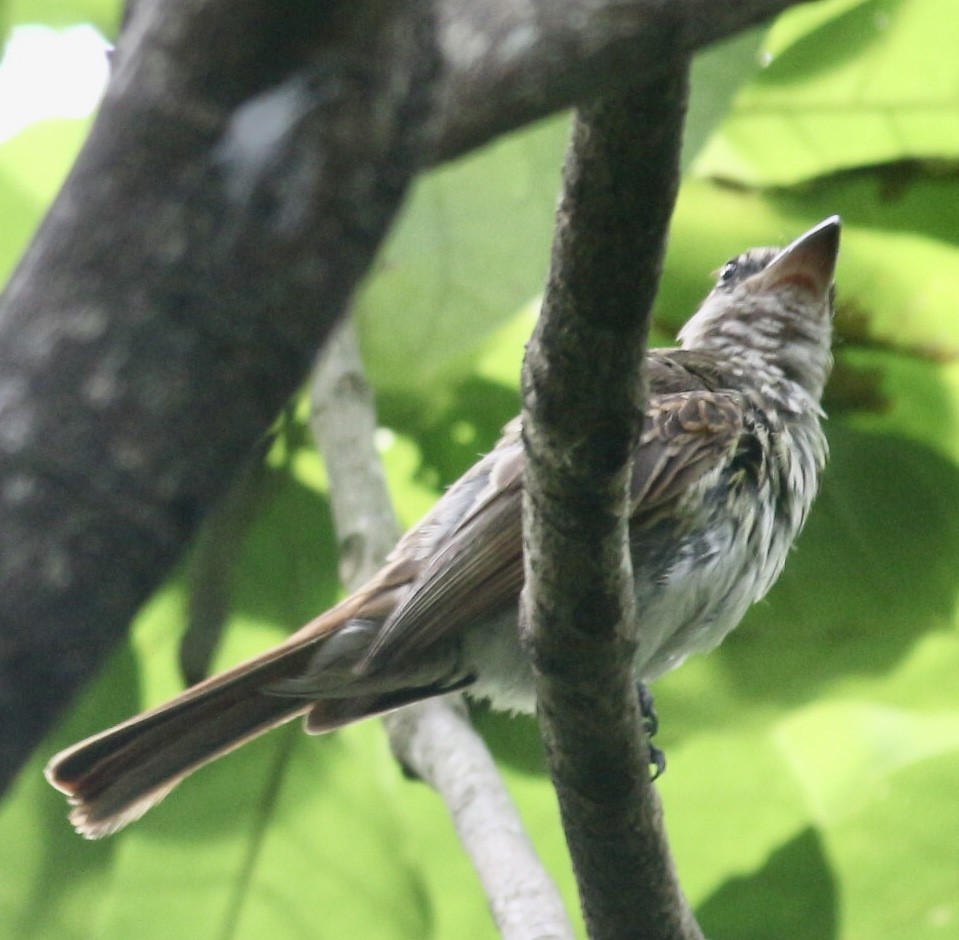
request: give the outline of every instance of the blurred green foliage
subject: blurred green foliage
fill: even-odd
[[[785,242],[831,212],[846,219],[838,291],[836,367],[828,393],[832,458],[817,507],[779,585],[715,654],[692,661],[656,685],[669,768],[659,785],[683,884],[712,940],[779,936],[825,940],[959,938],[959,721],[957,600],[959,544],[959,25],[950,0],[828,0],[793,10],[771,26],[758,59],[753,36],[719,47],[699,67],[687,177],[679,200],[657,312],[658,332],[666,341],[710,286],[710,272],[748,245]],[[197,775],[146,818],[106,843],[84,844],[67,826],[62,799],[41,781],[41,764],[56,750],[180,689],[178,646],[186,618],[188,582],[181,571],[142,612],[131,641],[47,744],[0,807],[0,935],[11,940],[141,938],[481,938],[495,936],[483,897],[440,804],[425,787],[402,779],[374,722],[316,741],[284,728]],[[384,453],[398,510],[408,524],[485,449],[518,406],[516,377],[546,269],[568,119],[560,116],[421,179],[357,304],[362,340],[388,437]],[[322,464],[309,447],[301,410],[285,426],[256,490],[258,505],[234,579],[234,613],[216,656],[221,667],[268,645],[336,599],[336,567]],[[86,122],[55,121],[29,129],[0,148],[0,269],[9,271],[80,145]],[[534,839],[575,910],[575,891],[533,724],[480,712],[477,719],[499,757]],[[30,1],[31,15],[61,25],[83,19],[114,29],[118,5],[91,0]],[[6,22],[23,21],[28,4],[7,3]]]

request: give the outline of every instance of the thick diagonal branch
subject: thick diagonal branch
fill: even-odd
[[[140,0],[119,45],[114,74],[89,140],[0,303],[0,790],[63,703],[100,662],[147,594],[169,568],[211,503],[306,373],[323,339],[373,257],[409,182],[423,162],[437,58],[430,0],[356,0],[295,4],[239,0]]]
[[[676,880],[661,823],[659,804],[649,779],[649,753],[639,714],[632,663],[643,612],[634,609],[628,534],[630,456],[641,429],[646,397],[641,377],[650,315],[678,179],[678,164],[687,79],[686,68],[681,68],[640,95],[602,99],[578,112],[566,165],[549,281],[540,319],[524,365],[525,433],[528,455],[525,510],[526,580],[522,608],[536,670],[539,716],[591,938],[601,940],[701,937]]]
[[[440,160],[461,154],[489,140],[490,136],[512,130],[577,102],[649,87],[670,73],[685,56],[767,19],[795,4],[797,0],[586,0],[443,0],[437,6],[444,74],[438,88],[435,154]]]

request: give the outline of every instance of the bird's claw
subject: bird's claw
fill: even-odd
[[[666,768],[666,757],[664,751],[651,743],[649,743],[650,765],[654,769],[651,775],[651,781],[655,781],[662,775]]]
[[[659,730],[659,721],[655,706],[655,699],[643,681],[637,684],[637,689],[640,711],[643,718],[644,729],[649,737],[653,737]]]
[[[653,744],[651,739],[659,731],[659,721],[653,696],[644,683],[640,682],[636,685],[640,709],[643,719],[643,725],[647,736],[650,756],[650,766],[655,768],[650,780],[656,780],[663,774],[666,768],[666,756],[662,749]]]

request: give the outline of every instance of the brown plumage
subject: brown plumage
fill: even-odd
[[[649,400],[643,435],[634,456],[630,533],[637,599],[644,627],[634,668],[647,681],[678,665],[689,653],[715,647],[775,581],[812,502],[826,457],[819,402],[830,365],[832,287],[840,224],[834,216],[783,250],[755,249],[726,265],[717,285],[679,335],[682,348],[650,351],[646,364]],[[522,583],[521,510],[523,459],[519,422],[514,420],[492,452],[480,460],[401,541],[382,570],[366,586],[268,652],[193,687],[170,702],[54,756],[46,775],[75,805],[70,817],[78,831],[91,838],[107,835],[141,815],[192,771],[278,724],[305,714],[307,730],[317,733],[430,696],[462,688],[502,709],[530,711],[534,706],[532,680],[516,634],[516,605]]]

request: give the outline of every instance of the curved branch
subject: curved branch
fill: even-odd
[[[575,935],[557,888],[542,864],[487,747],[462,710],[455,707],[452,701],[435,699],[404,708],[385,719],[395,757],[437,791],[450,812],[456,831],[478,874],[490,904],[492,914],[503,940],[571,940]]]
[[[605,98],[578,113],[564,175],[564,193],[558,215],[551,270],[542,312],[524,364],[524,428],[528,459],[524,508],[526,569],[522,614],[537,675],[538,713],[591,939],[700,940],[701,934],[680,890],[662,827],[660,808],[649,778],[649,751],[640,718],[632,666],[642,612],[635,610],[628,533],[631,457],[646,409],[642,371],[650,316],[679,176],[678,166],[688,70],[680,68],[641,96]]]

